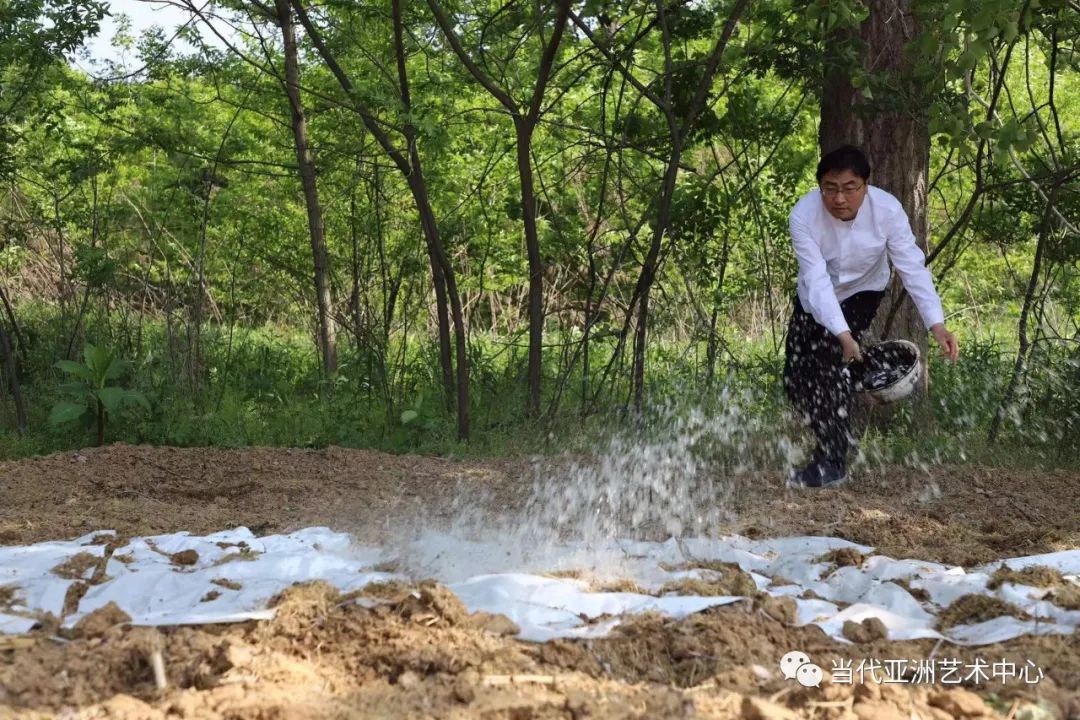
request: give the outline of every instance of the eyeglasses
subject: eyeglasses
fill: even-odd
[[[856,195],[859,191],[865,187],[866,183],[863,183],[857,186],[846,186],[842,187],[830,186],[825,186],[821,188],[822,194],[826,197],[835,197],[840,194],[849,197]]]

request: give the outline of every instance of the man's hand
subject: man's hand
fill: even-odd
[[[947,358],[954,364],[957,362],[959,355],[959,349],[957,341],[951,332],[947,330],[943,323],[938,323],[929,328],[939,346],[941,347],[943,355]]]
[[[853,361],[862,361],[862,355],[860,347],[853,337],[850,331],[845,331],[837,336],[841,344],[843,353],[842,362],[847,364]]]

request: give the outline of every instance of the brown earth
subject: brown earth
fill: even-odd
[[[863,642],[844,646],[813,626],[794,627],[786,604],[766,597],[704,612],[678,622],[650,615],[629,618],[606,639],[529,644],[512,639],[513,625],[500,616],[472,617],[441,587],[385,585],[364,594],[368,608],[317,583],[285,592],[274,620],[233,625],[153,629],[128,627],[118,609],[61,634],[52,623],[24,637],[0,636],[0,718],[589,718],[823,718],[1080,717],[1080,636],[1024,638],[1001,645],[968,649],[929,642],[891,643],[872,632],[852,634]],[[262,534],[319,524],[353,532],[364,542],[378,542],[405,523],[446,520],[455,512],[454,496],[480,489],[500,513],[522,506],[529,492],[525,461],[462,462],[334,448],[318,451],[274,449],[222,450],[114,446],[0,464],[0,543],[17,544],[71,537],[110,527],[124,536],[186,530],[199,534],[244,525]],[[821,493],[787,492],[778,476],[740,478],[729,502],[734,519],[724,529],[758,537],[804,533],[845,537],[890,555],[965,564],[1080,546],[1080,472],[935,467],[926,474],[896,467],[865,472],[844,490]],[[1046,674],[1038,684],[838,684],[806,689],[779,676],[777,661],[791,649],[802,650],[827,671],[839,660],[955,658],[1037,664]],[[159,658],[168,684],[157,689],[153,667]]]

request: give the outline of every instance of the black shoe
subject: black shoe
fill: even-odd
[[[842,464],[824,460],[815,460],[804,468],[793,473],[788,483],[789,487],[806,488],[823,488],[839,486],[847,481],[846,468]]]

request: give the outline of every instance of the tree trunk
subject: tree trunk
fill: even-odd
[[[443,246],[428,195],[415,137],[407,138],[409,146],[407,155],[396,146],[365,105],[354,95],[352,82],[325,43],[299,0],[291,0],[294,9],[317,50],[343,89],[352,100],[354,108],[366,127],[406,179],[418,210],[434,273],[437,265],[438,272],[434,278],[437,293],[444,282],[453,315],[457,361],[457,415],[459,440],[469,439],[469,396],[467,335],[453,268]],[[395,28],[395,43],[398,59],[400,86],[403,101],[408,107],[408,86],[405,68],[400,1],[394,0],[392,6]]]
[[[682,151],[683,136],[674,126],[670,129],[672,140],[672,149],[662,186],[656,224],[649,250],[644,261],[637,289],[640,296],[639,314],[635,333],[632,372],[633,398],[635,409],[640,411],[644,401],[644,372],[647,341],[648,308],[649,298],[658,268],[660,250],[670,222],[670,215]]]
[[[457,409],[458,436],[460,440],[468,440],[470,432],[469,372],[467,338],[460,296],[456,286],[456,280],[443,246],[429,198],[418,155],[413,158],[413,170],[408,179],[421,216],[421,220],[433,259],[433,271],[438,271],[435,277],[437,293],[444,292],[449,298],[455,337]]]
[[[518,167],[521,186],[521,202],[529,270],[528,307],[529,311],[529,338],[526,412],[529,417],[539,417],[542,385],[542,346],[544,322],[543,299],[543,266],[536,223],[537,210],[531,159],[531,145],[533,133],[540,116],[543,98],[570,13],[570,0],[557,0],[551,39],[544,46],[528,109],[521,108],[505,87],[499,86],[485,74],[464,48],[453,28],[452,21],[436,0],[428,0],[428,5],[453,51],[476,80],[503,105],[514,121]],[[543,18],[537,15],[542,27]]]
[[[104,442],[106,419],[106,414],[104,406],[101,400],[96,400],[96,406],[97,410],[96,413],[97,423],[96,446],[99,447],[103,446]]]
[[[658,105],[666,118],[671,145],[671,149],[665,174],[657,200],[657,219],[651,243],[635,288],[634,296],[641,301],[635,333],[632,372],[632,392],[635,409],[640,411],[644,403],[645,385],[644,370],[647,342],[648,306],[649,298],[659,265],[662,242],[668,230],[671,210],[684,144],[691,137],[698,115],[704,107],[725,50],[743,13],[749,4],[749,0],[737,0],[728,17],[720,36],[716,41],[707,60],[701,77],[695,88],[686,116],[679,122],[674,112],[673,79],[673,66],[671,58],[671,39],[665,15],[663,2],[656,2],[662,31],[665,60],[665,81],[664,98]],[[634,299],[632,299],[627,318],[634,311]]]
[[[0,286],[0,301],[3,305],[5,314],[11,327],[12,333],[16,343],[16,354],[25,361],[28,348],[26,341],[22,334],[16,315],[3,286]]]
[[[303,186],[314,265],[314,280],[318,310],[318,337],[325,371],[328,375],[336,373],[337,367],[336,340],[333,319],[333,307],[329,278],[329,264],[322,213],[317,191],[315,166],[309,143],[306,119],[300,94],[298,57],[294,25],[289,0],[275,0],[284,44],[286,90],[290,104],[292,127],[298,165]]]
[[[529,270],[528,303],[529,327],[528,368],[527,375],[528,385],[526,410],[529,417],[539,417],[542,382],[542,347],[544,323],[543,298],[544,270],[539,244],[537,225],[537,209],[530,156],[533,126],[530,118],[515,118],[515,124],[518,166],[521,189],[521,204]]]
[[[930,147],[927,107],[880,108],[874,106],[855,90],[846,71],[834,70],[826,76],[821,101],[820,147],[823,153],[848,143],[858,146],[866,153],[872,168],[870,183],[896,196],[905,208],[918,245],[927,252],[927,218]],[[869,15],[857,32],[866,49],[862,62],[867,73],[885,73],[900,87],[910,83],[910,66],[904,48],[920,30],[914,14],[914,0],[868,0]],[[899,279],[894,273],[873,325],[865,336],[864,343],[884,338],[902,338],[914,342],[926,359],[928,347],[926,328],[913,302],[903,289]],[[924,364],[919,396],[925,398],[927,376]],[[910,98],[915,93],[902,93]]]
[[[361,285],[362,274],[358,239],[356,190],[355,185],[350,195],[350,211],[349,216],[350,238],[350,256],[351,288],[349,299],[349,310],[351,317],[352,331],[357,348],[361,348],[366,333],[365,320],[362,308],[361,296],[363,292]]]
[[[459,439],[466,440],[469,436],[469,392],[466,335],[460,301],[453,272],[443,246],[424,180],[415,126],[407,121],[404,131],[408,145],[408,182],[418,209],[427,246],[436,300],[440,361],[448,405],[454,405],[453,394],[457,390],[456,401]],[[395,56],[399,80],[399,91],[405,111],[411,112],[411,93],[408,79],[404,41],[404,24],[400,0],[393,0],[391,9],[394,29]],[[457,364],[457,383],[453,377],[453,364],[451,360],[450,319],[448,312],[448,300],[452,310]]]
[[[709,326],[709,334],[707,346],[707,353],[706,390],[712,390],[720,344],[720,338],[716,328],[723,300],[723,289],[729,257],[729,231],[725,229],[719,269],[714,294],[714,299]]]
[[[417,203],[425,233],[436,301],[436,309],[440,364],[443,378],[444,396],[448,409],[453,408],[455,387],[451,340],[451,328],[448,306],[446,274],[439,260],[436,246],[442,245],[433,215],[428,208],[431,219],[430,224],[424,221],[425,210],[420,207],[421,201],[414,190],[414,198]],[[399,91],[405,113],[411,113],[411,93],[408,79],[404,38],[404,24],[400,0],[393,0],[391,7],[395,48],[395,59],[398,71]],[[421,166],[415,126],[407,121],[404,131],[409,150],[409,166],[419,171]],[[414,187],[413,171],[409,171],[410,188]],[[426,186],[422,192],[426,203]],[[425,185],[421,176],[420,185]],[[463,431],[459,425],[459,436]],[[466,429],[463,439],[468,434]]]
[[[987,440],[991,445],[996,443],[1005,416],[1013,402],[1021,381],[1027,371],[1027,365],[1031,344],[1028,334],[1029,323],[1041,272],[1044,253],[1052,228],[1052,212],[1056,195],[1056,189],[1047,200],[1041,221],[1032,267],[1018,324],[1018,350],[1008,385],[996,410],[989,429]]]
[[[18,432],[23,435],[27,432],[28,424],[26,406],[21,390],[21,386],[18,379],[16,359],[7,333],[0,322],[0,359],[3,363],[4,369],[15,406]]]

